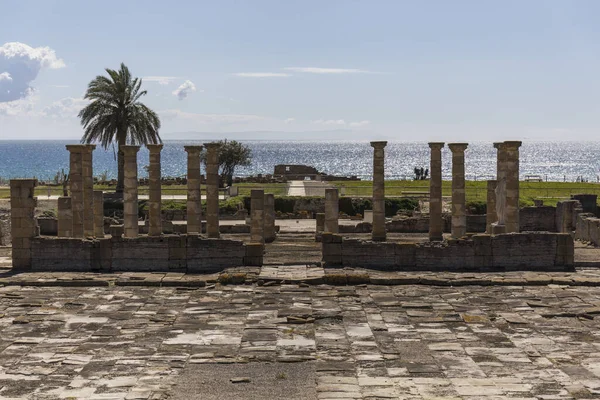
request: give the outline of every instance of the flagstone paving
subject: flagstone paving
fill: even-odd
[[[286,284],[224,286],[217,284],[200,288],[154,287],[50,287],[10,286],[0,287],[0,398],[57,399],[146,399],[179,398],[201,398],[201,390],[215,394],[214,382],[218,382],[217,393],[245,393],[238,385],[246,385],[249,398],[265,385],[286,386],[286,363],[307,363],[312,372],[306,374],[307,392],[295,398],[338,399],[342,398],[397,399],[455,398],[460,399],[572,399],[600,399],[600,288],[558,285],[532,286],[477,286],[449,287],[418,285],[388,286],[365,285],[345,286]],[[210,374],[212,364],[237,364],[238,368],[219,368],[219,380]],[[254,374],[239,376],[241,365],[250,366]],[[268,377],[260,378],[262,370]]]

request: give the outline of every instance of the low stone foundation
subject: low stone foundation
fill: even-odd
[[[227,267],[244,266],[258,266],[262,265],[264,247],[261,245],[245,244],[241,241],[220,239],[209,239],[194,234],[190,235],[166,235],[159,237],[116,238],[90,239],[63,238],[39,236],[31,239],[31,269],[41,271],[98,271],[102,272],[125,271],[149,271],[199,273],[219,271]]]
[[[384,270],[476,271],[501,271],[520,270],[557,271],[572,270],[574,265],[574,246],[572,237],[568,234],[541,232],[527,232],[497,235],[477,234],[468,239],[452,240],[444,242],[404,243],[376,242],[345,238],[337,234],[323,233],[322,240],[323,260],[326,266],[363,267]]]

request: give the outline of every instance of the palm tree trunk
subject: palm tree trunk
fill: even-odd
[[[124,154],[120,146],[126,145],[126,136],[118,134],[118,179],[117,183],[116,192],[117,193],[122,195],[124,190]]]

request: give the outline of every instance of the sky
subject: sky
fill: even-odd
[[[510,0],[495,2],[474,0],[368,1],[303,0],[197,1],[0,0],[0,140],[80,139],[83,131],[76,114],[87,103],[83,97],[89,81],[124,62],[135,76],[141,77],[148,94],[141,100],[158,113],[162,122],[161,135],[164,140],[215,138],[300,140],[304,139],[477,141],[498,140],[595,140],[600,121],[600,33],[598,1]]]

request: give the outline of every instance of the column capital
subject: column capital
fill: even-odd
[[[85,150],[89,152],[91,152],[95,150],[97,146],[96,144],[86,144],[85,146]]]
[[[161,153],[159,152],[163,149],[163,144],[147,144],[146,146],[151,154]]]
[[[431,149],[434,150],[440,150],[444,147],[445,143],[443,142],[429,142],[428,144]]]
[[[504,147],[506,148],[517,149],[522,145],[522,142],[520,141],[505,141],[504,143]]]
[[[200,153],[203,147],[202,145],[186,145],[185,147],[184,145],[184,150],[190,154],[193,154]]]
[[[136,155],[140,148],[140,146],[134,145],[123,145],[125,146],[120,146],[120,147],[124,154],[129,156],[134,155]]]
[[[370,144],[373,148],[378,149],[382,149],[387,145],[387,141],[371,141]]]
[[[208,143],[204,143],[204,147],[208,150],[212,149],[216,149],[216,148],[220,147],[220,144],[216,142],[212,142]]]
[[[503,148],[504,148],[504,142],[494,142],[493,144],[494,148],[498,149],[499,150]]]
[[[466,149],[468,145],[468,143],[449,143],[448,146],[450,149],[452,153],[459,152],[464,152]]]
[[[86,145],[80,144],[74,144],[70,145],[66,145],[66,149],[70,152],[81,152],[86,149]]]

